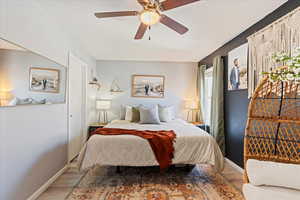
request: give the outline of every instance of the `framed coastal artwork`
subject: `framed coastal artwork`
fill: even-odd
[[[247,89],[248,81],[247,71],[248,69],[248,43],[245,44],[240,46],[229,52],[228,57],[228,90],[236,90]]]
[[[58,93],[59,93],[60,78],[60,71],[57,69],[45,68],[31,67],[30,70],[30,79],[29,77],[30,83],[30,90],[32,91],[39,92]]]
[[[161,75],[133,75],[132,78],[132,97],[154,98],[164,98],[165,94],[165,77]]]

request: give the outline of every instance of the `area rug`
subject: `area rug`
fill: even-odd
[[[81,180],[69,195],[67,199],[70,200],[244,200],[241,192],[232,185],[219,173],[215,173],[211,166],[204,165],[194,167],[189,170],[181,167],[174,167],[165,172],[161,173],[157,167],[141,167],[137,168],[133,167],[121,167],[122,172],[117,174],[114,167],[96,167],[85,174]]]

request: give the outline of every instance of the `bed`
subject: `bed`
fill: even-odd
[[[117,128],[143,130],[174,130],[176,134],[176,141],[174,144],[174,157],[171,164],[210,164],[218,171],[222,171],[224,166],[224,158],[214,138],[203,130],[191,124],[179,119],[176,119],[169,122],[157,125],[133,123],[123,120],[115,120],[106,126],[106,128]],[[107,166],[158,166],[158,162],[156,160],[152,150],[147,140],[136,136],[130,135],[106,136],[108,135],[93,135],[84,146],[79,155],[78,164],[80,170],[86,170],[96,165]]]

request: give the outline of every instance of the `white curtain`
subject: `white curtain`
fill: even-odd
[[[222,152],[225,153],[225,143],[224,122],[224,70],[224,62],[222,56],[218,56],[214,58],[213,63],[213,77],[212,92],[211,113],[211,124],[210,128],[211,134],[216,140]]]
[[[198,68],[197,77],[197,94],[199,101],[199,113],[197,117],[197,121],[199,122],[203,122],[204,120],[204,115],[203,117],[204,112],[205,94],[205,72],[206,66],[204,65],[199,64]]]

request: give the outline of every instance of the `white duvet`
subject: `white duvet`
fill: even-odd
[[[175,164],[204,164],[204,163],[213,165],[217,171],[221,171],[224,166],[224,158],[214,138],[206,132],[199,128],[182,120],[177,119],[170,122],[156,125],[131,123],[123,120],[116,120],[106,126],[106,128],[117,128],[143,130],[174,130],[176,134],[176,142],[174,143],[175,153],[172,163]],[[151,166],[158,165],[152,150],[147,140],[144,139],[137,136],[129,135],[108,136],[98,135],[93,135],[84,146],[80,153],[78,162],[80,170],[87,170],[95,165],[126,166]]]

